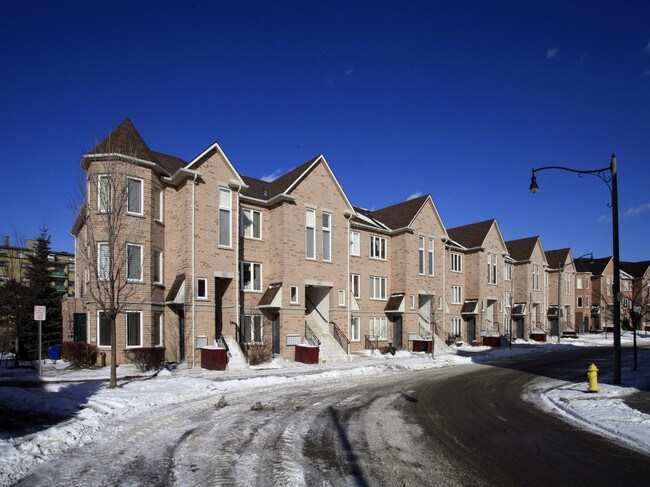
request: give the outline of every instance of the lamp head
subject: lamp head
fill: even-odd
[[[533,171],[533,175],[531,177],[531,183],[529,187],[530,192],[534,194],[538,191],[539,187],[536,181],[536,178]]]

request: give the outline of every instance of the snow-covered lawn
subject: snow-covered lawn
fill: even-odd
[[[0,485],[8,485],[24,477],[38,464],[53,458],[65,451],[103,438],[110,426],[129,420],[129,427],[136,425],[138,417],[155,415],[167,406],[191,401],[212,400],[216,402],[226,393],[285,385],[300,384],[303,390],[356,378],[376,378],[401,372],[449,367],[471,363],[508,360],[512,357],[536,353],[547,353],[577,346],[611,346],[611,337],[586,336],[576,339],[563,339],[561,344],[517,341],[512,348],[453,346],[451,354],[440,354],[433,358],[428,354],[399,352],[394,356],[359,354],[350,362],[330,365],[308,365],[276,359],[272,363],[242,371],[210,371],[200,368],[164,369],[156,373],[141,374],[132,366],[119,366],[118,371],[120,388],[107,389],[108,368],[92,370],[71,370],[65,362],[45,363],[40,383],[36,372],[31,370],[0,368],[0,415],[4,418],[0,434]],[[639,369],[645,372],[630,372],[626,350],[622,386],[611,386],[611,376],[599,375],[600,393],[586,395],[587,383],[572,383],[547,379],[526,397],[543,408],[624,442],[633,448],[647,453],[650,449],[650,417],[626,406],[622,401],[625,396],[650,387],[650,357],[640,353]],[[639,345],[650,346],[650,337],[640,337]],[[622,338],[625,346],[632,341],[627,334]],[[27,387],[17,387],[21,382]]]

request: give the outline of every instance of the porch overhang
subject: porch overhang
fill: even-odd
[[[547,315],[549,318],[557,318],[558,314],[558,307],[556,306],[549,306],[548,310]]]
[[[515,303],[512,310],[512,316],[521,317],[521,316],[525,316],[526,312],[526,307],[527,307],[526,303]]]
[[[169,306],[181,306],[185,304],[185,274],[180,274],[176,276],[174,281],[166,297],[165,304]]]
[[[477,315],[478,313],[478,299],[467,299],[464,303],[461,310],[461,315],[471,316],[472,315]]]
[[[263,295],[258,304],[258,308],[263,309],[278,309],[282,307],[282,295],[281,291],[282,287],[281,281],[276,283],[271,283]]]
[[[405,293],[395,293],[391,294],[385,308],[384,313],[391,313],[395,314],[399,313],[403,313],[405,308],[404,303]]]

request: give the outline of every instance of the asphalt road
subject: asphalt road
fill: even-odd
[[[227,394],[227,407],[215,407],[216,398],[182,403],[111,425],[96,441],[42,465],[17,485],[113,486],[117,485],[332,486],[551,486],[646,485],[650,474],[650,457],[631,451],[538,410],[535,406],[522,400],[522,391],[539,380],[550,377],[583,380],[588,361],[602,364],[611,359],[611,350],[581,349],[567,353],[559,352],[502,365],[475,365],[418,372],[397,372],[377,377],[361,377],[339,381],[323,381],[310,385],[277,385]],[[255,401],[262,401],[262,409],[250,410]]]

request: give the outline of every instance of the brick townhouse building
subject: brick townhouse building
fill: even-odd
[[[105,297],[114,282],[122,306],[116,320],[118,362],[123,362],[125,349],[164,346],[167,360],[196,364],[202,347],[224,339],[232,349],[238,343],[259,344],[282,356],[293,359],[295,346],[307,341],[319,344],[321,361],[346,360],[351,352],[390,344],[407,349],[413,339],[435,338],[473,342],[511,332],[517,337],[528,338],[533,331],[551,332],[557,284],[549,286],[549,278],[561,267],[567,293],[562,295],[563,320],[573,319],[575,270],[569,248],[545,253],[538,237],[505,242],[495,219],[446,230],[430,194],[372,211],[352,205],[324,156],[319,155],[270,182],[240,174],[216,141],[188,162],[150,149],[128,118],[81,159],[86,175],[86,198],[74,225],[76,267],[75,296],[64,300],[64,339],[90,342],[109,354],[110,340]]]

